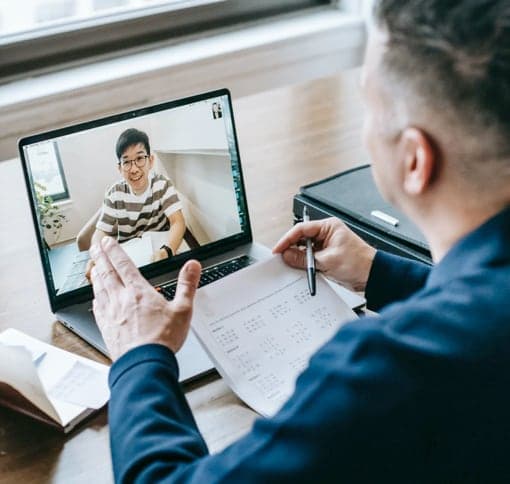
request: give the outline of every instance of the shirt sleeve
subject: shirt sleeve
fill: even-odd
[[[108,191],[104,199],[100,214],[98,220],[96,224],[96,229],[100,230],[106,234],[110,236],[115,236],[117,233],[116,227],[117,225],[117,217],[115,211],[114,205],[109,196],[110,192]]]
[[[385,453],[377,450],[381,441],[368,436],[379,436],[384,440],[391,436],[391,441],[401,442],[401,432],[409,431],[415,411],[413,405],[403,404],[414,390],[413,382],[394,360],[395,356],[385,344],[381,323],[372,319],[365,318],[343,327],[336,337],[313,357],[309,367],[298,380],[294,394],[274,418],[257,420],[250,433],[218,454],[209,455],[179,385],[176,362],[172,353],[163,346],[149,345],[132,350],[114,364],[110,373],[111,394],[109,417],[112,453],[115,481],[119,483],[207,483],[230,482],[254,483],[373,482],[366,473],[373,477],[392,466],[395,459],[406,461],[406,443],[390,461]]]
[[[486,272],[466,281],[428,289],[412,301],[389,305],[378,317],[367,317],[345,324],[312,358],[308,367],[297,380],[295,392],[273,418],[256,420],[248,434],[219,453],[209,454],[179,385],[176,359],[168,348],[158,345],[146,345],[131,350],[113,364],[109,377],[111,396],[109,407],[109,424],[115,482],[140,484],[177,483],[307,484],[312,483],[353,483],[508,482],[509,391],[508,325],[501,313],[502,304],[479,304],[487,295]],[[500,277],[508,276],[505,267]]]
[[[385,305],[406,299],[414,293],[423,288],[430,272],[431,267],[425,264],[381,251],[377,251],[371,269],[367,283],[365,294],[367,301],[367,307],[374,311],[380,311]]]
[[[163,211],[167,217],[178,211],[182,209],[182,203],[179,198],[177,192],[174,187],[170,180],[166,180],[163,194],[161,200],[161,206]]]

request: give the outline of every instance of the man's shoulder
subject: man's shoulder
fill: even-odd
[[[383,324],[388,333],[399,340],[410,342],[436,349],[452,356],[476,357],[495,345],[498,339],[510,337],[510,325],[506,324],[510,317],[510,306],[506,302],[510,297],[509,285],[504,283],[510,273],[510,267],[469,274],[459,277],[454,277],[440,286],[426,287],[416,293],[407,300],[388,305],[379,314]]]
[[[114,183],[107,189],[105,195],[104,200],[104,204],[108,207],[112,209],[118,209],[122,208],[129,194],[129,188],[127,184],[123,179]]]
[[[172,183],[170,179],[164,175],[160,174],[154,174],[151,179],[151,187],[154,189],[160,189],[164,187],[172,186]]]
[[[125,194],[129,193],[129,188],[127,182],[124,180],[119,180],[114,183],[110,185],[106,192],[107,197],[108,196],[119,193],[125,193]]]

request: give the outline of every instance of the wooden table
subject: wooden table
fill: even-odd
[[[300,186],[337,172],[367,162],[367,156],[361,145],[360,135],[363,114],[358,85],[359,70],[353,70],[341,75],[234,100],[234,109],[254,237],[258,241],[270,246],[292,225],[292,198]],[[54,320],[49,307],[19,159],[0,162],[0,330],[13,327],[60,347],[103,362],[108,360]],[[0,483],[112,483],[107,414],[105,410],[69,436],[64,436],[25,417],[0,408]],[[212,452],[218,451],[248,431],[256,415],[236,397],[219,377],[213,376],[186,389],[186,394],[199,426]]]

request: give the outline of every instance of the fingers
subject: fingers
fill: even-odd
[[[94,265],[91,271],[91,277],[93,281],[93,290],[94,294],[93,307],[93,311],[97,322],[101,329],[102,320],[101,316],[109,303],[109,299],[108,294],[105,288],[101,278],[97,273],[97,269]]]
[[[115,269],[112,265],[108,257],[99,245],[94,245],[90,251],[91,256],[95,266],[91,272],[93,286],[97,286],[104,290],[108,296],[109,299],[112,299],[114,295],[122,285],[121,281]],[[100,245],[103,245],[105,238]]]
[[[199,262],[195,260],[189,260],[183,267],[179,273],[175,296],[172,302],[175,311],[181,312],[186,311],[191,311],[194,297],[200,278],[201,266]]]
[[[94,268],[94,263],[92,259],[89,259],[86,266],[85,275],[86,279],[90,282],[91,282],[91,273],[93,266]]]
[[[145,280],[131,259],[115,240],[110,237],[104,237],[101,242],[102,248],[112,267],[116,272],[118,278],[124,286],[140,284],[146,284]]]
[[[297,224],[288,231],[275,245],[272,250],[273,253],[283,253],[287,249],[298,242],[300,240],[304,238],[317,238],[320,234],[323,223],[322,221],[312,221],[304,223],[302,222]]]
[[[294,248],[290,248],[283,252],[282,257],[285,263],[292,267],[300,269],[304,269],[307,267],[306,256],[306,251],[303,249]],[[328,259],[328,249],[324,250],[318,250],[314,252],[314,256],[317,270],[327,272],[327,262],[325,265],[324,261]]]
[[[282,255],[283,259],[289,266],[297,268],[301,268],[301,269],[306,267],[306,255],[305,251],[295,248],[291,248],[284,251]]]

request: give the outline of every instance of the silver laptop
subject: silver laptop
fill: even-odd
[[[229,90],[223,89],[112,116],[24,138],[18,144],[51,308],[60,322],[107,356],[107,350],[91,311],[93,293],[85,274],[93,234],[98,229],[115,236],[146,278],[168,299],[172,299],[178,270],[190,257],[200,260],[204,269],[199,285],[204,285],[270,256],[269,249],[253,242]],[[213,369],[212,363],[191,332],[178,356],[181,382],[187,382]],[[178,220],[184,221],[184,229],[176,235],[172,228],[179,225]],[[157,262],[152,261],[162,250],[169,256]],[[357,299],[351,305],[360,305]]]

